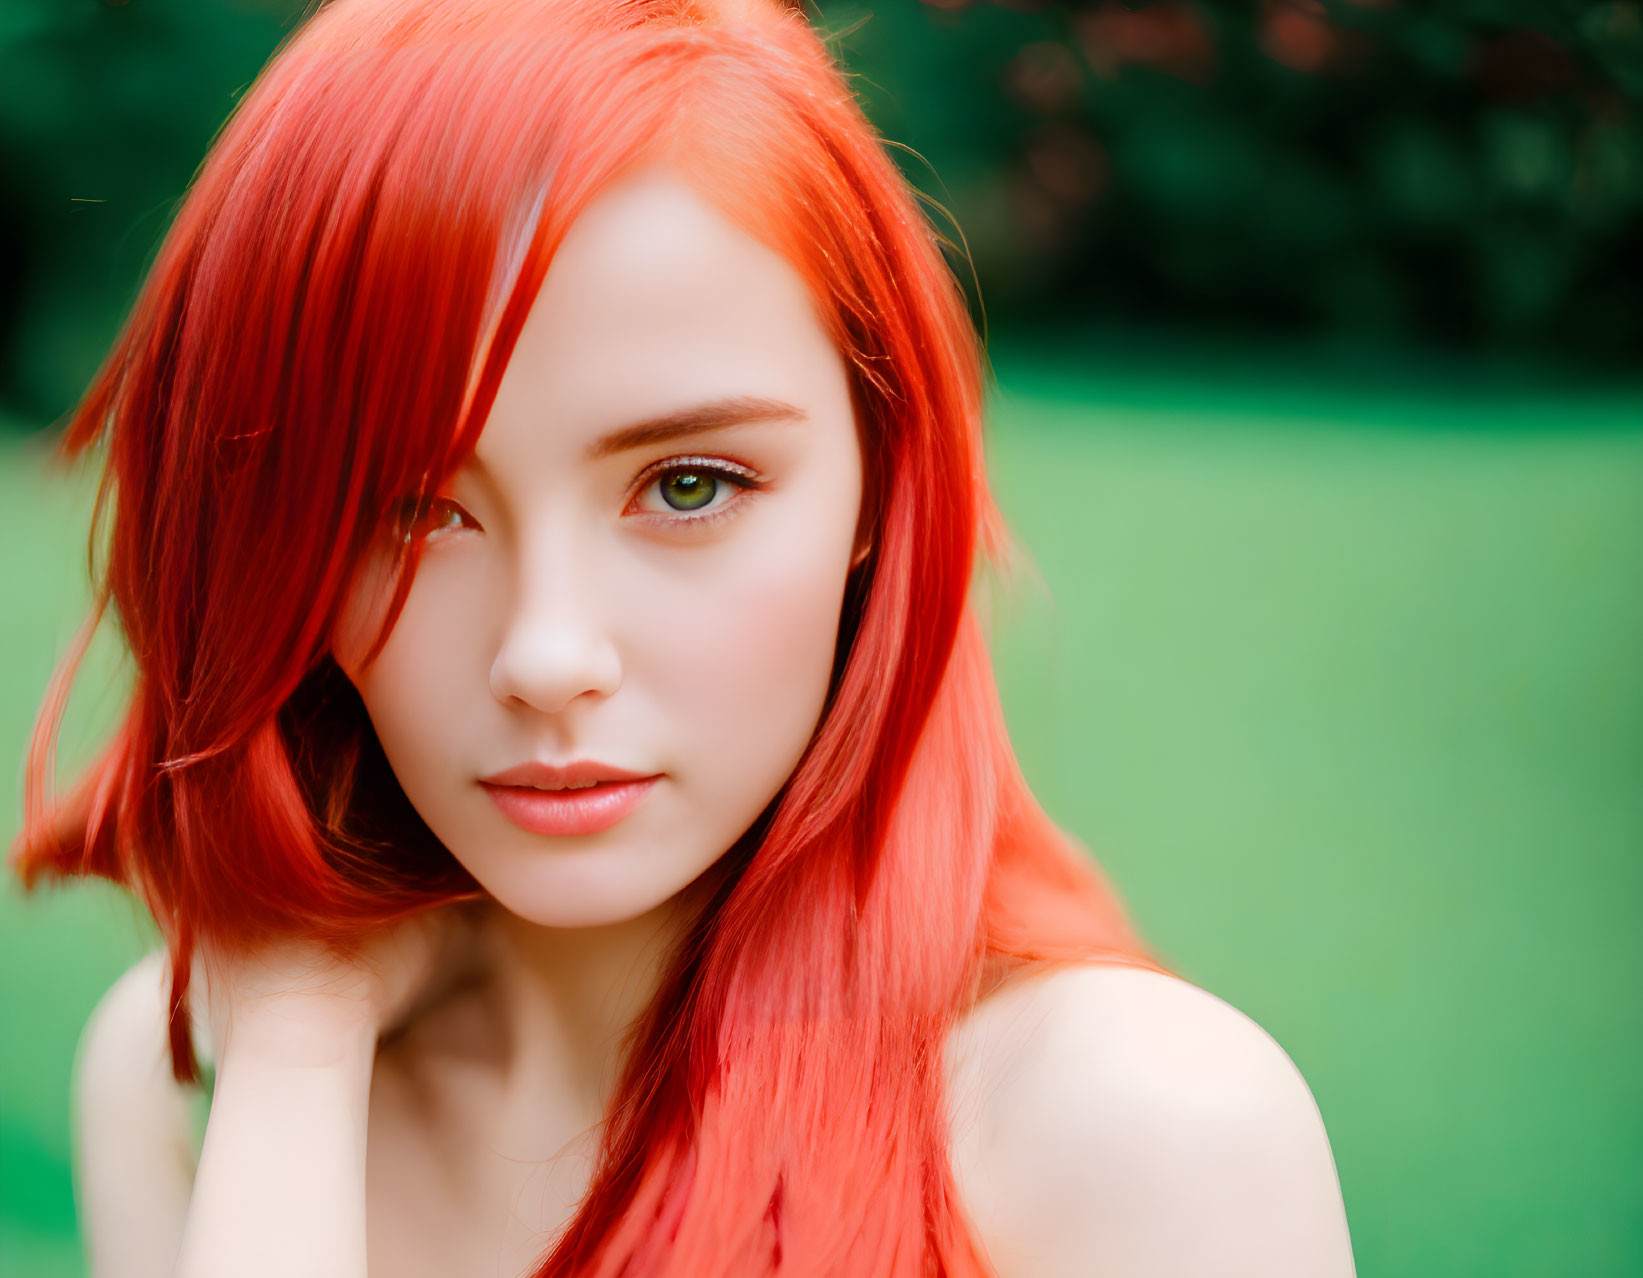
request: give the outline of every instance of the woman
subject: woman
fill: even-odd
[[[1037,807],[1015,766],[968,592],[977,552],[998,559],[1005,537],[984,485],[976,338],[931,231],[803,16],[767,0],[335,0],[292,36],[245,98],[198,174],[116,348],[69,425],[71,451],[107,437],[111,522],[106,580],[138,671],[130,714],[103,758],[60,805],[42,786],[68,671],[48,699],[15,860],[23,876],[99,874],[139,891],[165,933],[167,1001],[154,960],[118,985],[88,1027],[80,1069],[82,1202],[96,1274],[386,1274],[690,1275],[1336,1275],[1352,1271],[1333,1164],[1306,1084],[1260,1029],[1150,956],[1093,868]],[[176,1167],[176,1102],[133,1093],[132,1061],[164,1021],[176,1081],[197,1082],[196,1046],[216,1057],[216,1082],[198,1170]]]

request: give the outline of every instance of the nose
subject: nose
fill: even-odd
[[[610,696],[620,686],[622,671],[617,647],[599,620],[598,600],[587,584],[596,574],[577,571],[570,555],[559,555],[557,564],[546,564],[544,556],[522,565],[515,607],[511,610],[491,667],[489,682],[493,696],[505,704],[522,705],[543,713],[558,713],[583,695]]]

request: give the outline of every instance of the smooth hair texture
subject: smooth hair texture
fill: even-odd
[[[978,562],[1003,563],[1009,539],[987,490],[981,432],[985,367],[961,291],[917,202],[804,13],[773,0],[334,0],[289,36],[223,128],[186,195],[112,352],[67,423],[65,452],[108,447],[95,529],[107,532],[98,608],[51,685],[28,757],[25,824],[10,857],[23,882],[96,874],[134,890],[157,919],[173,964],[171,1047],[177,1079],[198,1080],[184,1000],[198,940],[230,948],[295,931],[345,948],[390,921],[483,892],[423,825],[396,784],[358,699],[327,650],[350,579],[396,500],[431,496],[473,446],[557,243],[593,195],[638,164],[671,162],[702,194],[797,268],[852,372],[873,551],[848,585],[832,687],[816,734],[788,783],[720,864],[714,892],[638,1022],[589,1193],[536,1272],[540,1278],[749,1278],[768,1274],[972,1278],[992,1272],[955,1191],[943,1114],[944,1036],[976,1000],[1022,969],[1092,961],[1167,970],[1137,937],[1096,865],[1042,812],[1016,766],[970,588]],[[110,601],[134,659],[135,690],[121,727],[84,777],[60,799],[51,794],[55,740],[74,669]],[[417,564],[414,545],[404,550],[391,628]]]

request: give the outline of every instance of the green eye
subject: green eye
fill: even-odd
[[[415,498],[406,498],[395,505],[390,516],[390,524],[395,537],[406,542],[434,538],[475,524],[471,517],[458,503],[446,498],[433,498],[424,503]]]
[[[763,489],[763,477],[746,465],[729,459],[703,456],[678,456],[669,458],[648,468],[639,479],[639,504],[652,518],[678,526],[706,526],[709,522],[738,513],[746,504],[751,490]]]
[[[702,470],[680,469],[665,473],[659,482],[659,490],[665,502],[674,509],[684,511],[697,510],[711,502],[717,492],[718,480],[712,475]]]

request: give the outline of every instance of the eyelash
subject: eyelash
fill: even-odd
[[[628,504],[629,508],[655,482],[673,472],[685,471],[710,474],[715,480],[724,480],[740,492],[761,490],[765,480],[753,469],[727,459],[691,455],[667,458],[646,469],[636,481],[636,491]],[[657,510],[640,512],[665,525],[708,525],[739,512],[745,500],[741,495],[703,514],[663,514]],[[395,526],[403,539],[408,541],[415,535],[416,499],[406,499],[395,513]],[[443,509],[453,509],[469,520],[473,519],[459,504],[448,498],[434,497],[422,513],[422,519],[426,520]],[[437,528],[421,534],[424,539],[437,535],[441,530]]]
[[[651,484],[671,473],[681,471],[709,474],[717,480],[727,481],[739,492],[762,489],[764,482],[755,470],[727,459],[693,455],[665,459],[646,469],[636,482],[635,500],[650,488]],[[665,524],[681,524],[702,525],[714,523],[740,510],[746,499],[739,495],[704,514],[686,514],[682,512],[671,514],[649,511],[643,513],[657,517]]]

